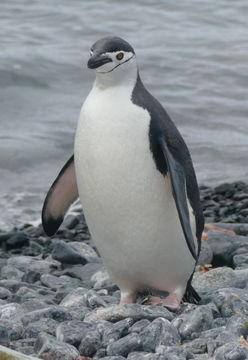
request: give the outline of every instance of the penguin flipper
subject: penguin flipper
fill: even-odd
[[[183,167],[178,161],[172,154],[167,145],[165,139],[161,136],[158,141],[166,162],[171,182],[172,190],[178,213],[183,232],[188,246],[191,253],[196,261],[198,256],[190,223],[190,219],[186,191],[186,181]]]
[[[42,214],[42,223],[45,233],[50,236],[54,235],[63,221],[64,216],[70,205],[77,199],[78,195],[78,190],[76,180],[74,160],[74,155],[67,161],[67,162],[62,169],[49,190],[46,197],[43,205]]]

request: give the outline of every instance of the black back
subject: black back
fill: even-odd
[[[135,53],[133,48],[132,47],[128,42],[123,39],[119,37],[108,36],[99,40],[92,46],[91,51],[93,51],[95,55],[99,55],[103,54],[107,52],[113,52],[122,51]]]

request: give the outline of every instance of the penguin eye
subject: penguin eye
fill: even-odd
[[[116,56],[117,61],[118,60],[122,60],[124,56],[124,53],[123,52],[119,52]]]

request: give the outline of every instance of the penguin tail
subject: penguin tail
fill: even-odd
[[[194,304],[198,304],[200,302],[201,298],[197,292],[191,284],[190,282],[187,286],[183,299],[184,302],[188,302]]]

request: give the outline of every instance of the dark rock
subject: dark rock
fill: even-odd
[[[110,344],[114,342],[124,336],[128,334],[128,331],[130,327],[133,323],[133,319],[129,318],[124,319],[112,325],[111,327],[109,326],[103,331],[102,340],[102,345],[105,347]]]
[[[76,347],[78,347],[81,341],[93,328],[92,324],[87,323],[82,321],[74,320],[70,321],[66,321],[61,323],[57,326],[56,333],[56,337],[59,341],[68,343],[75,346]]]
[[[72,241],[74,242],[69,242],[68,245],[69,245],[79,253],[82,257],[87,259],[88,262],[93,261],[96,257],[98,260],[98,256],[97,254],[92,247],[85,243],[86,242],[82,242]]]
[[[21,247],[29,244],[29,239],[26,233],[20,232],[16,231],[18,232],[12,232],[8,233],[0,234],[0,244],[3,243],[5,244],[7,249],[19,248]]]
[[[199,265],[211,264],[212,262],[213,256],[213,252],[210,246],[207,241],[202,241],[201,246],[201,250],[199,258],[197,262],[198,266]]]
[[[4,299],[2,300],[6,299],[11,296],[12,293],[7,289],[2,287],[0,287],[0,299]]]
[[[208,239],[207,241],[211,248],[213,252],[214,257],[213,258],[213,266],[221,266],[225,265],[232,266],[232,259],[236,251],[242,247],[248,251],[248,237],[242,236],[225,234],[225,233],[217,231],[209,231],[207,234]]]
[[[183,344],[183,348],[193,354],[203,354],[207,352],[207,345],[209,341],[209,339],[202,337],[198,338],[197,338],[191,341],[189,341]]]
[[[236,267],[243,268],[247,268],[248,266],[248,251],[247,253],[236,255],[233,257],[233,264],[236,269]]]
[[[109,356],[105,357],[101,357],[101,360],[125,360],[125,358],[121,356]]]
[[[13,257],[9,258],[7,264],[10,266],[15,267],[24,272],[33,271],[35,271],[41,273],[49,273],[54,267],[55,269],[55,264],[52,263],[45,260],[39,260],[41,259],[34,258],[27,256],[11,256]]]
[[[237,314],[241,314],[248,315],[248,290],[244,289],[228,288],[223,288],[225,289],[220,289],[215,291],[214,293],[210,295],[211,300],[215,303],[223,317],[230,317],[233,315]]]
[[[245,346],[237,343],[235,342],[231,343],[229,343],[222,346],[216,350],[214,354],[215,358],[215,360],[247,360],[248,358],[248,347]]]
[[[232,230],[238,234],[241,235],[248,235],[248,224],[236,223],[228,224],[230,223],[214,223],[213,225],[226,229]]]
[[[8,341],[12,341],[17,340],[23,337],[24,332],[24,328],[20,321],[16,319],[13,322],[13,319],[9,319],[11,320],[1,320],[0,324],[0,328],[6,336],[7,333],[7,337]],[[1,343],[1,335],[0,337],[0,345]]]
[[[55,359],[58,360],[75,360],[75,359],[79,354],[78,350],[73,346],[69,344],[64,343],[57,340],[52,336],[47,334],[41,333],[38,337],[34,348],[35,352],[45,360]]]
[[[113,322],[116,322],[126,318],[131,318],[136,321],[143,319],[153,320],[157,318],[157,317],[161,317],[166,319],[170,321],[174,318],[174,315],[170,312],[166,308],[158,306],[153,306],[134,304],[127,304],[125,305],[116,305],[103,309],[98,309],[95,311],[86,315],[85,317],[85,321],[90,322],[94,322],[100,320],[105,320]]]
[[[62,308],[63,307],[55,306],[51,306],[46,308],[33,311],[23,315],[21,318],[22,323],[26,326],[27,325],[32,322],[38,321],[39,320],[43,318],[50,318],[60,322],[68,320],[73,320],[72,315],[69,311]]]
[[[171,323],[178,329],[179,334],[181,335],[182,339],[193,339],[197,337],[199,333],[203,331],[211,328],[213,323],[213,312],[210,306],[206,305],[203,305],[196,308],[192,311],[188,313],[180,315]]]
[[[50,274],[43,274],[40,278],[40,280],[43,285],[48,287],[52,289],[56,289],[64,286],[65,287],[77,287],[80,285],[80,281],[77,279],[73,279],[70,277],[65,275],[61,276],[58,277]]]
[[[233,194],[235,190],[235,188],[233,184],[228,183],[224,183],[220,185],[216,187],[215,187],[214,191],[216,192],[214,193],[220,194],[224,194],[228,192],[229,193]]]
[[[45,297],[37,296],[36,298],[32,298],[25,300],[27,299],[21,299],[23,300],[22,305],[22,307],[25,313],[27,313],[38,310],[38,309],[42,309],[47,308],[50,304],[51,306],[51,300],[50,299]],[[52,304],[52,305],[56,305],[54,304]]]
[[[125,357],[131,352],[142,350],[142,343],[140,338],[138,334],[134,333],[132,333],[122,338],[111,344],[107,347],[107,355],[113,356],[114,355],[120,355]]]
[[[130,332],[135,332],[139,333],[144,329],[150,324],[150,321],[146,319],[142,319],[142,320],[137,321],[135,324],[130,327],[129,332],[132,333]]]
[[[243,336],[246,338],[248,335],[248,315],[242,314],[243,315],[237,314],[235,314],[229,318],[226,324],[226,328],[229,332],[238,336]]]
[[[40,280],[41,275],[38,271],[34,271],[30,270],[31,271],[27,271],[22,277],[22,281],[29,283],[34,283]]]
[[[166,346],[162,345],[157,348],[157,354],[160,354],[161,356],[161,360],[183,360],[194,359],[194,355],[192,353],[180,346]]]
[[[101,337],[98,331],[91,329],[93,330],[88,330],[84,337],[82,339],[80,344],[79,349],[80,354],[84,356],[91,357],[97,352],[97,350],[101,348]]]
[[[74,277],[81,280],[85,283],[91,284],[91,278],[97,271],[103,267],[102,263],[98,263],[94,262],[95,263],[89,263],[83,266],[81,265],[71,265],[69,268],[68,264],[66,268],[63,273],[64,274],[73,277]]]
[[[130,352],[127,358],[129,360],[161,360],[166,359],[161,356],[162,355],[150,353],[144,352],[132,352],[131,354]]]
[[[0,345],[7,346],[9,345],[10,339],[9,341],[8,331],[6,327],[2,324],[0,324]]]
[[[52,253],[53,260],[54,259],[62,263],[71,264],[86,264],[87,260],[81,255],[73,248],[62,240],[57,240]]]

